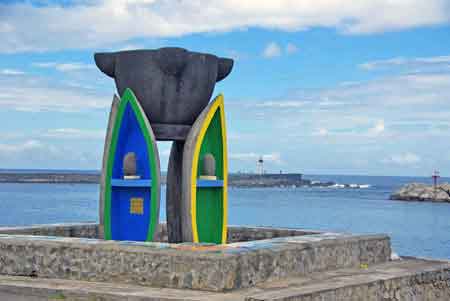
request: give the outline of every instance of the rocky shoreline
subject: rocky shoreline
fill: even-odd
[[[440,184],[435,187],[433,185],[429,185],[421,183],[411,183],[402,187],[398,190],[391,194],[390,198],[391,200],[410,201],[433,202],[446,202],[450,203],[450,184],[446,183]]]

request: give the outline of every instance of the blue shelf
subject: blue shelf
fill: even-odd
[[[197,187],[223,187],[223,180],[211,180],[201,179],[197,179]]]
[[[116,187],[143,187],[150,188],[152,183],[150,179],[140,179],[132,180],[116,179],[112,179],[111,182],[111,186]]]

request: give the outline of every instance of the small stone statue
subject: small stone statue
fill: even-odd
[[[136,179],[140,178],[137,174],[136,176],[137,171],[136,162],[136,154],[133,152],[129,152],[124,156],[123,163],[123,169],[124,179]]]
[[[200,178],[203,179],[215,180],[217,179],[216,174],[216,162],[214,156],[210,153],[206,153],[203,158],[203,161],[201,174]]]

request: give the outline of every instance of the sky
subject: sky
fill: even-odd
[[[429,176],[436,168],[444,175],[450,175],[450,0],[373,0],[369,1],[327,0],[207,0],[106,0],[22,1],[0,0],[0,168],[53,169],[100,169],[108,115],[115,88],[114,82],[96,68],[92,55],[96,52],[175,46],[235,59],[233,72],[215,87],[214,94],[224,93],[225,101],[230,171],[255,172],[257,159],[262,155],[267,172],[299,172],[307,174],[340,174]],[[162,170],[166,170],[170,143],[158,143]]]

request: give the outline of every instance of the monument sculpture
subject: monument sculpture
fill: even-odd
[[[203,242],[226,243],[227,197],[227,151],[223,96],[219,95],[209,104],[216,82],[225,78],[232,70],[233,60],[209,54],[193,52],[180,48],[163,48],[155,50],[138,50],[109,53],[95,53],[95,63],[101,71],[114,79],[121,99],[115,96],[112,106],[105,145],[102,173],[100,204],[101,229],[105,239],[149,241],[154,240],[159,215],[160,181],[160,166],[156,141],[173,141],[168,166],[166,198],[167,225],[169,242]]]
[[[450,262],[398,256],[392,253],[390,237],[384,234],[364,235],[269,227],[227,227],[227,150],[223,95],[210,102],[215,83],[229,75],[233,64],[231,60],[175,48],[95,54],[96,65],[115,80],[120,97],[113,98],[105,142],[100,197],[100,223],[79,223],[0,228],[0,300],[263,300],[450,300]],[[158,224],[160,193],[160,164],[156,140],[173,140],[169,163],[167,186],[167,225],[169,242],[195,242],[191,243],[167,243],[164,224]]]

